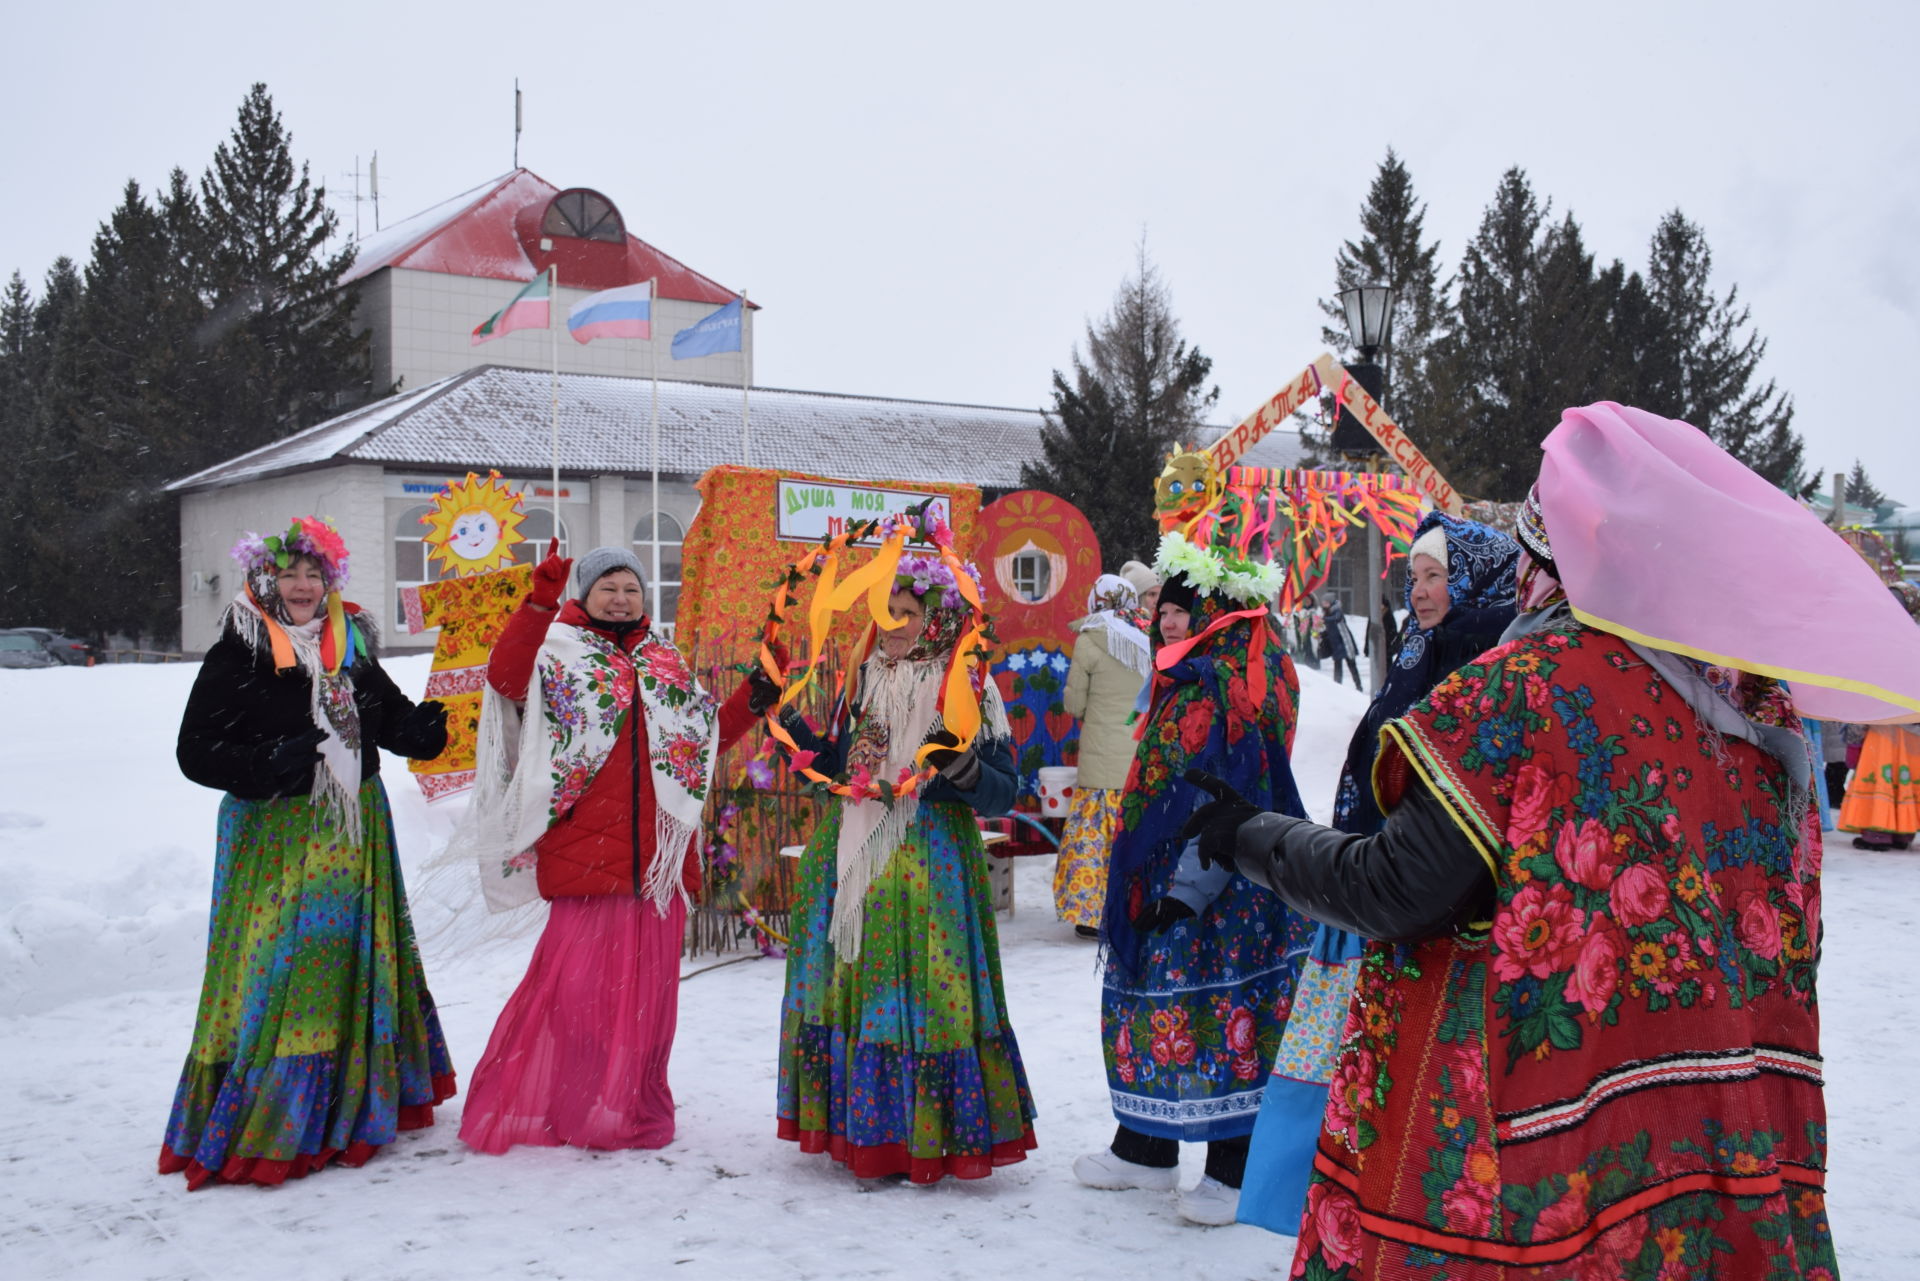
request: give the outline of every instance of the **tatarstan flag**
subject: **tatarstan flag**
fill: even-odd
[[[477,345],[519,329],[551,327],[551,275],[544,271],[518,292],[505,308],[495,313],[472,331],[471,345]]]

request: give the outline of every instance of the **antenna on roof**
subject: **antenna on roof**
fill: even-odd
[[[354,237],[355,243],[361,239],[361,230],[359,212],[359,205],[364,198],[360,193],[359,181],[363,174],[361,170],[359,158],[356,154],[354,170],[350,171],[343,175],[354,180],[353,196],[355,224]]]
[[[380,231],[379,198],[378,169],[377,149],[373,154],[369,166],[368,172],[376,232]]]
[[[514,128],[513,167],[516,171],[519,167],[518,156],[518,147],[523,124],[522,95],[516,76],[514,84]]]

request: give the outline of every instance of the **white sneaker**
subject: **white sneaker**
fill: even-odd
[[[1079,1182],[1089,1187],[1107,1190],[1140,1189],[1155,1191],[1169,1191],[1177,1184],[1177,1168],[1152,1167],[1124,1160],[1107,1149],[1096,1153],[1079,1156],[1073,1162],[1072,1170]]]
[[[1229,1187],[1210,1176],[1204,1176],[1193,1188],[1183,1191],[1178,1199],[1177,1210],[1182,1217],[1193,1223],[1211,1226],[1221,1226],[1234,1224],[1241,1190]]]

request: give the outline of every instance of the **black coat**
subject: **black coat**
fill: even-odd
[[[313,785],[311,768],[292,781],[274,778],[267,759],[276,743],[313,728],[310,676],[298,669],[276,674],[270,653],[255,654],[229,629],[209,651],[196,680],[181,723],[176,753],[183,775],[195,782],[249,800],[308,795]],[[350,670],[363,741],[362,781],[378,776],[380,748],[417,759],[433,759],[446,747],[445,722],[403,695],[371,655],[361,654]]]

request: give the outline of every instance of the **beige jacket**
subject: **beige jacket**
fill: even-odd
[[[1124,788],[1134,755],[1133,728],[1128,722],[1144,679],[1108,651],[1105,631],[1082,632],[1076,639],[1062,701],[1066,713],[1081,718],[1078,787],[1116,789]]]

